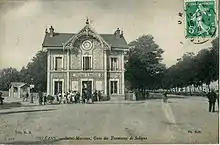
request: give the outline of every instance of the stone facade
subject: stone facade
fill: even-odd
[[[113,96],[124,95],[124,54],[128,49],[128,47],[122,48],[117,43],[118,47],[113,47],[107,40],[111,41],[110,40],[110,36],[103,34],[106,38],[106,41],[102,36],[96,33],[90,28],[89,24],[85,24],[87,25],[78,33],[73,35],[67,39],[61,44],[57,44],[57,41],[60,41],[61,38],[66,37],[64,34],[51,32],[50,33],[46,33],[44,41],[43,46],[48,52],[47,62],[47,94],[56,95],[57,91],[58,90],[62,92],[73,91],[77,91],[82,92],[82,87],[84,82],[90,83],[91,87],[91,92],[94,92],[94,90],[98,90],[102,91],[106,95]],[[116,36],[116,34],[112,34],[111,42],[118,41],[125,41],[123,46],[127,46],[126,40],[120,36]],[[51,42],[51,45],[46,43]]]

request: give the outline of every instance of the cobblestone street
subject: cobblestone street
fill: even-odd
[[[49,142],[62,144],[67,143],[201,143],[205,144],[218,142],[218,112],[210,113],[208,111],[208,102],[206,98],[200,97],[188,97],[186,98],[172,98],[168,100],[168,103],[163,103],[161,99],[154,99],[143,101],[135,101],[115,100],[97,103],[95,104],[73,104],[51,105],[42,106],[34,105],[25,105],[9,108],[2,107],[0,110],[0,143],[41,143],[45,143]],[[98,137],[106,137],[105,140],[101,139],[97,141]]]

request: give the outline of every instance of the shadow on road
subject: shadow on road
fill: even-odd
[[[171,98],[180,99],[186,99],[191,97],[187,96],[168,96],[168,99],[173,99]],[[162,99],[164,97],[162,96],[153,96],[147,99],[146,100],[158,99]]]
[[[51,111],[56,110],[54,109],[40,109],[36,110],[24,110],[14,111],[4,112],[0,112],[0,115],[6,115],[10,114],[21,113],[34,112],[38,112]]]
[[[9,109],[17,107],[22,107],[22,104],[19,102],[13,102],[7,103],[9,102],[4,102],[3,105],[0,105],[0,109]]]
[[[18,107],[27,107],[40,106],[38,105],[31,104],[29,105],[25,105],[20,102],[4,102],[3,105],[0,105],[0,110],[6,109],[10,109]]]
[[[120,101],[116,102],[118,101],[113,102],[109,101],[110,102],[97,102],[93,104],[101,104],[99,105],[106,104],[127,104],[125,105],[134,104],[141,104],[146,102],[144,101],[139,101],[127,102],[123,102],[124,101],[126,100],[123,100],[122,102],[118,102]]]

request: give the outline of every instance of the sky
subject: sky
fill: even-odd
[[[203,44],[197,45],[184,38],[184,24],[179,25],[176,21],[185,19],[178,16],[178,12],[184,12],[184,4],[183,0],[101,0],[64,0],[60,1],[56,0],[33,0],[25,1],[13,0],[15,1],[0,0],[0,68],[12,67],[20,69],[28,63],[38,51],[42,49],[42,44],[44,37],[46,28],[48,28],[52,25],[57,33],[78,33],[85,25],[85,21],[87,16],[91,22],[91,25],[96,32],[101,34],[106,33],[113,34],[117,27],[124,31],[124,36],[128,43],[143,35],[149,34],[153,35],[155,42],[165,51],[163,54],[163,62],[168,67],[176,63],[178,58],[179,58],[186,52],[192,52],[196,53],[201,49],[210,47],[211,45],[210,41]]]

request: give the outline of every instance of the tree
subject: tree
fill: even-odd
[[[19,81],[19,71],[18,71],[14,68],[9,67],[11,68],[6,68],[2,69],[0,73],[1,73],[0,76],[0,90],[8,91],[8,90],[12,81],[13,82]]]
[[[212,74],[212,81],[220,80],[219,79],[219,39],[217,38],[213,40],[212,43],[212,47],[210,51],[212,65],[211,66],[212,71],[213,69]]]
[[[161,64],[162,57],[161,55],[164,51],[155,43],[153,39],[154,39],[153,36],[149,35],[143,35],[136,40],[129,43],[130,50],[129,54],[128,61],[125,66],[126,71],[125,72],[125,78],[129,83],[132,90],[138,90],[138,94],[144,94],[146,89],[154,89],[159,87],[162,75],[165,69],[165,65]]]
[[[25,73],[26,77],[24,80],[27,81],[25,82],[31,84],[32,82],[35,86],[35,90],[44,91],[46,91],[47,77],[47,52],[43,51],[39,51],[33,58],[31,62],[29,63],[28,64],[26,69],[24,69],[21,71],[24,76]]]
[[[163,88],[176,88],[178,91],[178,89],[186,86],[191,85],[195,82],[194,81],[193,77],[194,71],[193,67],[194,67],[193,59],[194,53],[188,52],[181,57],[183,58],[178,59],[178,62],[174,65],[167,69],[167,70],[164,75],[164,77],[162,81]]]
[[[31,78],[30,74],[28,72],[27,68],[23,67],[22,68],[20,71],[19,76],[21,82],[32,83],[30,82]]]

